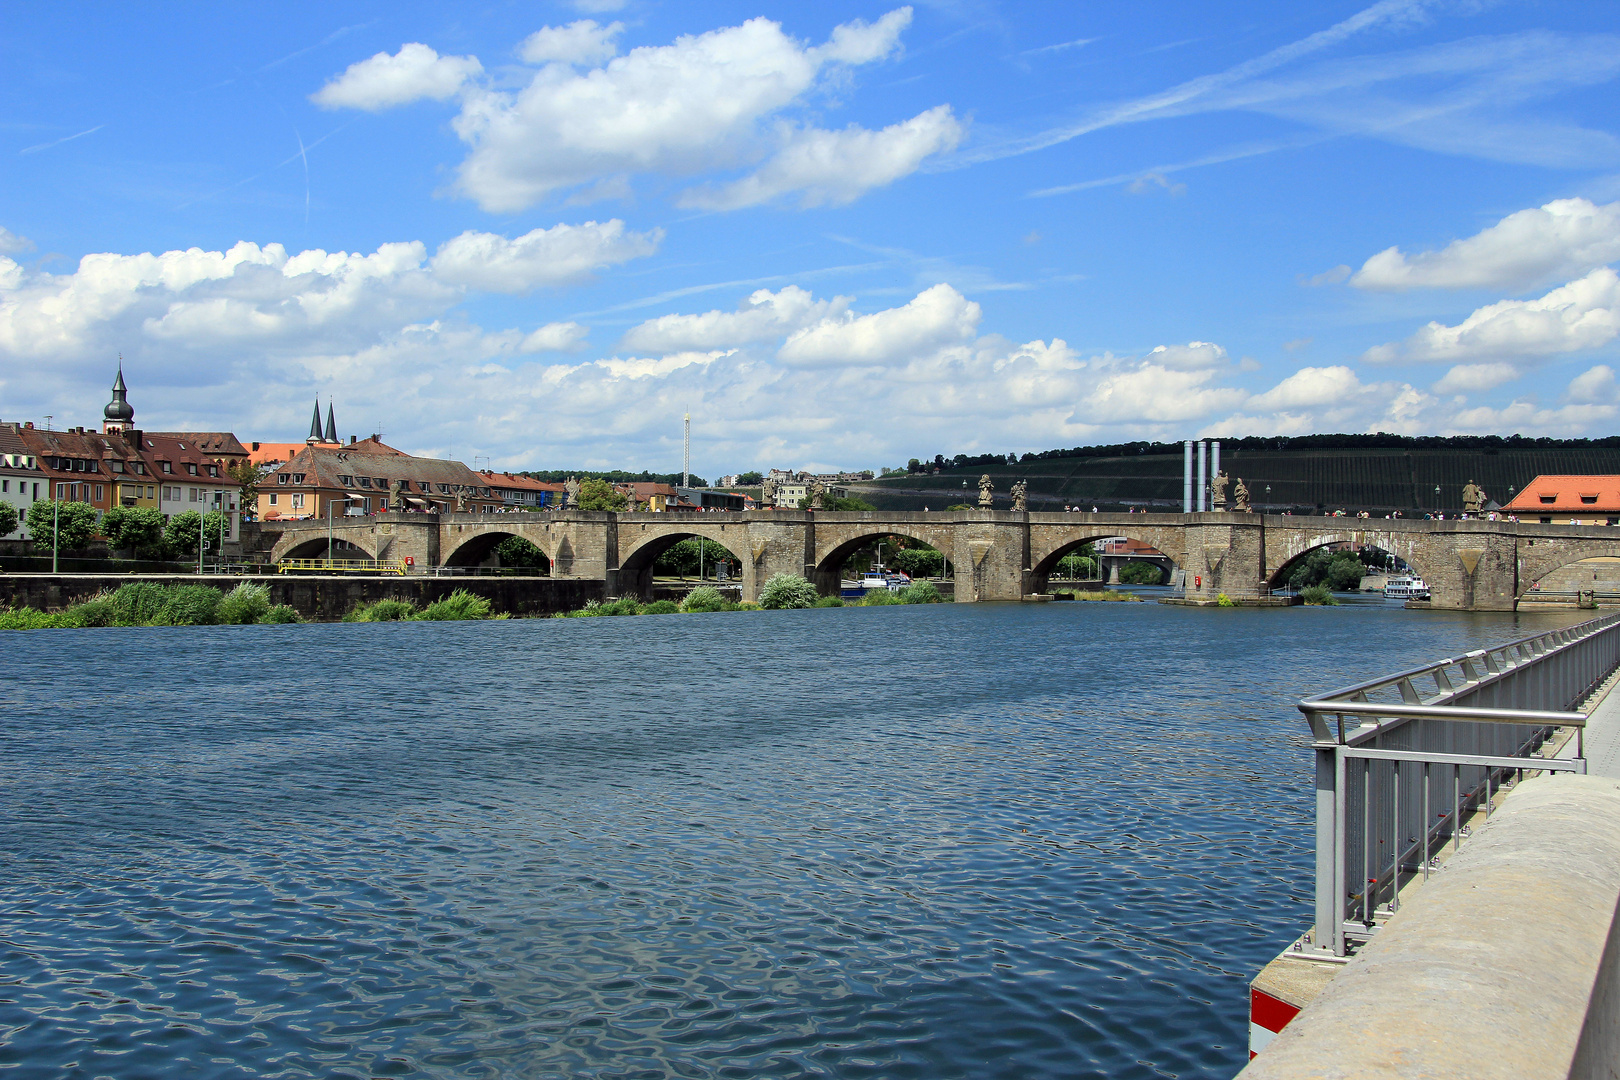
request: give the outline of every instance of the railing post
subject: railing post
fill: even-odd
[[[1338,782],[1341,763],[1336,746],[1318,744],[1315,748],[1316,770],[1316,833],[1315,946],[1330,949],[1335,956],[1345,956],[1343,920],[1342,860],[1337,858],[1342,808],[1342,789]]]

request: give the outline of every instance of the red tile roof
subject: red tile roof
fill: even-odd
[[[1539,475],[1502,509],[1510,513],[1551,515],[1620,515],[1620,475]]]

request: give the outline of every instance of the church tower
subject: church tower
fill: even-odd
[[[317,394],[314,406],[311,428],[306,440],[306,444],[313,445],[319,443],[323,440],[323,435]]]
[[[133,427],[134,410],[126,400],[127,388],[122,374],[120,362],[115,383],[112,388],[112,400],[104,409],[104,419],[102,430],[104,434],[121,433]]]

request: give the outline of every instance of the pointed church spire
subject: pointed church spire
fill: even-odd
[[[117,377],[112,390],[112,400],[104,409],[103,433],[119,432],[131,428],[135,410],[126,401],[127,389],[122,374],[120,357]]]
[[[325,432],[325,442],[335,444],[339,442],[332,403],[329,400],[329,406]]]
[[[305,442],[312,444],[320,442],[322,439],[321,421],[319,411],[318,394],[315,402],[310,433]]]

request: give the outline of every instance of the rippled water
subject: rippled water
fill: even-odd
[[[0,1068],[17,1077],[1084,1077],[1229,1077],[1247,1058],[1246,980],[1308,923],[1309,775],[1296,697],[1570,620],[1358,607],[1235,612],[1080,603],[914,607],[587,620],[0,633],[0,795]]]

